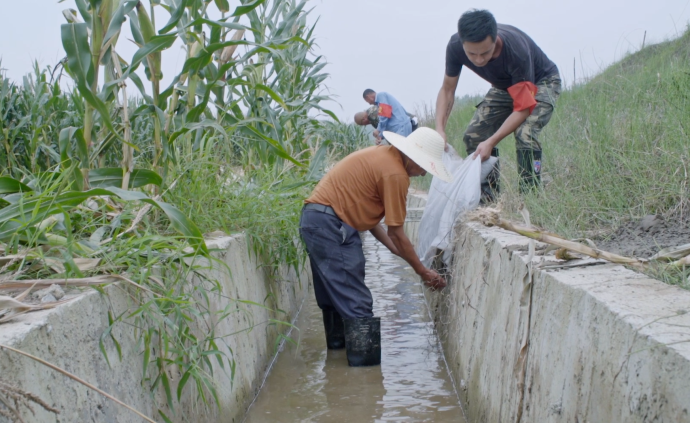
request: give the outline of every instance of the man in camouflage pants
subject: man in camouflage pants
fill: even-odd
[[[477,108],[463,138],[468,153],[484,161],[492,155],[498,156],[497,144],[511,133],[515,134],[521,193],[541,184],[542,147],[538,139],[540,132],[550,119],[557,99],[561,91],[561,82],[557,67],[525,33],[509,25],[497,24],[492,14],[485,10],[470,10],[462,15],[458,23],[458,32],[452,36],[447,48],[444,82],[437,99],[436,112],[436,129],[446,139],[445,129],[453,104],[460,71],[465,65],[493,85]],[[482,197],[484,202],[493,200],[498,191],[498,165],[482,185]]]

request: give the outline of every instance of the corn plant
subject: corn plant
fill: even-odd
[[[62,91],[58,83],[49,81],[50,75],[35,66],[34,73],[25,76],[21,85],[15,85],[0,74],[0,139],[2,146],[0,150],[0,162],[6,173],[19,177],[26,172],[37,173],[51,168],[60,162],[58,143],[58,135],[62,127],[80,125],[82,116],[72,93]]]
[[[203,402],[216,395],[211,379],[211,359],[217,358],[232,378],[233,359],[219,353],[213,325],[208,326],[210,306],[204,302],[221,291],[218,283],[208,280],[187,284],[188,277],[199,270],[188,262],[189,249],[210,259],[199,230],[187,216],[196,213],[203,201],[188,201],[198,183],[211,181],[231,166],[248,169],[250,179],[209,191],[209,199],[222,199],[221,191],[233,189],[231,214],[227,204],[212,204],[217,215],[204,208],[198,218],[206,229],[240,230],[246,227],[255,253],[271,269],[287,262],[296,268],[304,261],[295,230],[303,187],[318,178],[329,145],[318,132],[325,125],[315,118],[320,114],[334,116],[319,104],[326,98],[321,91],[326,75],[322,58],[313,55],[314,27],[307,24],[306,2],[271,0],[241,1],[233,7],[225,0],[74,0],[75,9],[64,10],[65,23],[60,30],[66,57],[55,69],[37,70],[20,86],[0,77],[0,152],[7,164],[0,179],[0,248],[17,260],[5,262],[2,279],[51,278],[93,279],[91,285],[104,282],[98,275],[123,273],[135,302],[134,309],[109,311],[110,326],[99,343],[104,354],[106,342],[119,345],[111,329],[126,320],[143,336],[144,386],[165,391],[170,409],[190,381]],[[186,59],[168,87],[162,87],[162,52],[180,40],[186,51]],[[132,57],[124,58],[117,52],[123,25],[128,23],[138,49]],[[183,374],[175,395],[165,373],[168,367],[177,367]],[[63,70],[72,80],[75,89],[64,91],[58,81]],[[168,268],[164,279],[148,273],[148,269]],[[286,210],[279,222],[274,216],[277,207]],[[180,205],[182,212],[164,199]]]

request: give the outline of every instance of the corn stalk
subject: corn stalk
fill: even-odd
[[[152,101],[154,107],[159,107],[160,81],[163,77],[161,68],[162,64],[161,51],[156,51],[146,55],[145,67],[147,78],[151,81],[153,98]],[[142,44],[150,43],[156,35],[154,20],[151,18],[156,16],[154,10],[155,3],[150,3],[151,17],[147,12],[146,8],[142,2],[138,2],[136,6],[136,12]],[[157,113],[153,113],[152,117],[154,124],[154,132],[153,136],[154,144],[154,152],[153,167],[159,174],[163,173],[160,164],[163,157],[163,145],[161,137],[161,123]]]
[[[81,167],[84,180],[83,186],[88,188],[88,178],[89,170],[103,152],[116,140],[133,147],[131,136],[127,131],[132,122],[123,122],[119,125],[114,124],[111,117],[111,111],[117,108],[116,91],[126,79],[131,78],[135,83],[140,82],[134,72],[142,61],[149,61],[157,71],[153,73],[155,81],[160,79],[160,51],[167,49],[174,41],[174,37],[158,37],[150,31],[146,33],[149,41],[142,44],[125,70],[120,67],[116,49],[117,44],[122,25],[138,4],[138,0],[109,0],[85,2],[85,0],[76,0],[79,16],[73,11],[63,13],[69,22],[62,26],[62,42],[67,54],[66,67],[84,101],[83,139],[86,146],[86,153],[81,161]],[[105,67],[103,86],[99,88],[99,78],[101,65]],[[127,157],[131,149],[123,148],[123,162],[130,162]],[[94,155],[91,150],[97,145],[98,154]],[[100,130],[96,130],[96,123],[100,123]],[[130,106],[125,102],[124,108]]]
[[[131,133],[131,124],[129,119],[128,106],[128,100],[126,87],[126,83],[123,81],[119,84],[122,94],[122,105],[121,109],[122,113],[122,122],[124,129],[123,156],[122,164],[123,174],[121,189],[128,189],[130,180],[131,173],[133,172],[134,166],[133,158],[134,150],[131,143],[132,142]],[[122,77],[122,71],[119,58],[116,52],[112,49],[112,59],[116,72],[117,79]]]

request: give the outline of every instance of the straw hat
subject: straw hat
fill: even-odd
[[[384,131],[383,136],[394,146],[422,168],[433,175],[447,182],[451,182],[453,178],[443,164],[442,156],[444,151],[445,143],[441,135],[431,128],[421,127],[406,137],[400,135],[392,132]]]

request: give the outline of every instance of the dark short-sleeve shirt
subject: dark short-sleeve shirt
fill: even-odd
[[[464,51],[461,41],[457,33],[452,36],[448,44],[446,54],[446,76],[455,77],[459,75],[462,67],[466,66],[482,78],[491,83],[493,87],[504,90],[520,82],[529,82],[536,84],[543,79],[558,73],[557,67],[545,54],[528,35],[513,26],[498,23],[498,35],[503,42],[503,47],[499,56],[482,67],[478,67],[471,63]]]

